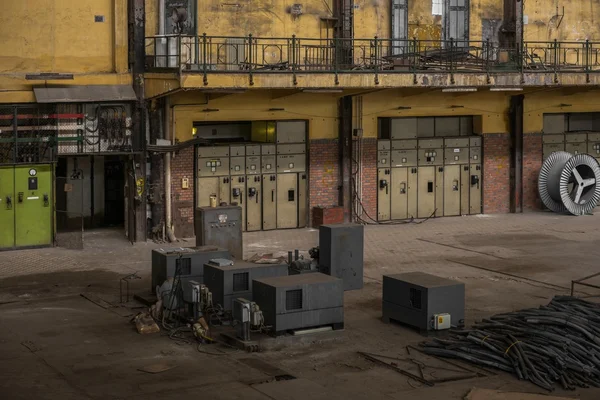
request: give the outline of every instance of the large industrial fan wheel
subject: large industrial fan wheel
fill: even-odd
[[[540,172],[538,183],[538,190],[543,203],[549,209],[558,213],[568,212],[574,215],[582,215],[591,213],[600,200],[600,168],[598,163],[592,156],[585,154],[573,155],[567,152],[559,151],[551,154],[544,162]]]

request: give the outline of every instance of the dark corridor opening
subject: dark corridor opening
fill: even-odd
[[[104,226],[124,226],[125,218],[125,174],[123,161],[117,156],[107,156],[105,159],[105,205]]]

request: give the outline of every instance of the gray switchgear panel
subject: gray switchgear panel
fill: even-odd
[[[322,271],[332,276],[342,279],[344,283],[344,290],[354,290],[363,288],[364,241],[364,226],[357,224],[335,224],[331,225],[321,225],[319,228],[319,263]]]
[[[195,223],[196,245],[201,246],[211,245],[226,249],[230,252],[233,257],[239,260],[243,259],[242,216],[242,211],[240,206],[220,206],[218,207],[200,207],[195,210]]]

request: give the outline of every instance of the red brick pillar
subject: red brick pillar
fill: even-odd
[[[487,214],[502,213],[506,213],[510,212],[510,134],[483,134],[483,155],[484,159],[483,172],[483,213]]]
[[[171,162],[171,172],[172,214],[173,222],[175,229],[174,233],[177,238],[185,238],[194,237],[194,192],[195,188],[194,175],[194,147],[190,146],[176,153]],[[188,178],[188,189],[182,189],[182,179]]]
[[[542,153],[542,133],[531,133],[523,135],[523,210],[540,210],[542,207],[538,192],[538,178],[542,163],[543,154]]]
[[[337,139],[316,139],[309,142],[309,211],[310,213],[309,220],[312,225],[314,207],[324,207],[337,206],[339,199],[339,151]]]

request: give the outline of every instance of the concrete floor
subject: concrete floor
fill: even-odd
[[[424,338],[400,326],[383,324],[380,320],[382,274],[420,270],[466,283],[467,324],[497,313],[545,304],[556,294],[568,294],[571,280],[600,271],[597,260],[600,255],[600,216],[573,217],[544,213],[519,215],[461,217],[429,220],[421,224],[367,226],[365,232],[365,288],[345,294],[345,330],[308,339],[300,343],[275,342],[270,351],[256,354],[226,351],[225,355],[200,354],[195,345],[169,340],[164,334],[138,335],[125,308],[107,310],[83,298],[81,293],[119,304],[119,278],[135,271],[143,278],[132,282],[132,289],[146,292],[150,285],[150,249],[166,245],[150,243],[131,245],[116,231],[96,231],[85,234],[85,251],[56,248],[0,253],[0,399],[176,399],[190,395],[211,399],[406,399],[462,399],[473,386],[510,391],[541,392],[537,387],[505,374],[452,382],[426,387],[394,371],[383,368],[362,358],[357,351],[403,356],[407,345],[417,345]],[[249,233],[244,236],[246,258],[256,253],[285,253],[296,248],[307,250],[317,244],[318,231],[306,229],[272,232]],[[599,399],[600,389],[587,389],[574,392],[557,391],[556,395],[585,399]],[[298,378],[286,381],[272,381],[272,373],[258,365],[257,359]],[[159,374],[149,374],[138,369],[160,362],[175,367]],[[194,241],[181,241],[180,246],[192,246]]]

